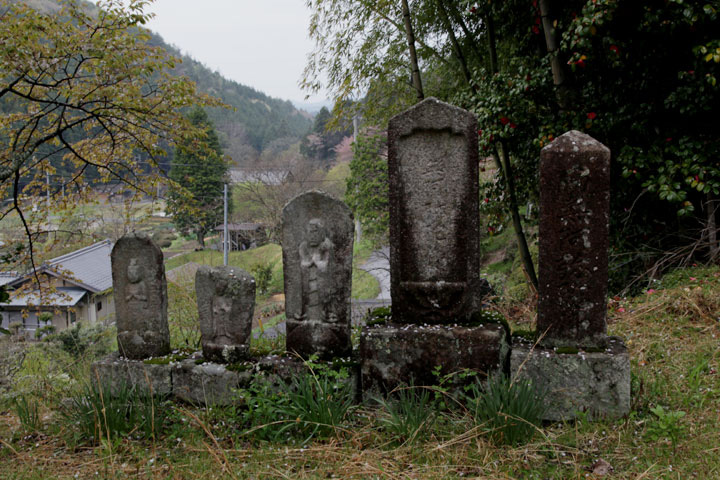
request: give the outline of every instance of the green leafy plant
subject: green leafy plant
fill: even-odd
[[[293,377],[289,383],[283,382],[275,383],[271,377],[258,374],[247,388],[238,390],[239,399],[243,401],[246,408],[241,415],[248,429],[245,433],[260,439],[274,441],[290,438],[300,439],[304,444],[312,438],[325,438],[334,434],[346,418],[353,404],[354,394],[346,368],[342,367],[337,370],[328,365],[307,361],[309,371]]]
[[[111,330],[100,324],[87,327],[80,323],[70,328],[64,330],[48,338],[52,341],[57,342],[63,350],[76,358],[89,354],[97,356],[105,354],[109,351],[111,339]]]
[[[653,421],[648,424],[646,432],[647,438],[653,441],[657,441],[663,438],[670,438],[674,449],[677,445],[677,441],[685,429],[680,422],[682,418],[687,414],[683,411],[667,411],[661,406],[657,406],[649,410],[657,417]]]
[[[122,383],[114,385],[108,382],[99,384],[93,383],[89,384],[78,394],[70,398],[69,402],[61,412],[62,416],[73,435],[72,439],[73,443],[88,441],[93,444],[98,444],[112,439],[131,434],[139,438],[156,439],[165,421],[165,410],[158,399],[146,392]]]
[[[328,371],[311,371],[307,374],[293,377],[288,394],[288,402],[284,410],[285,416],[296,421],[293,427],[294,433],[305,438],[304,443],[315,437],[328,437],[335,433],[349,412],[353,404],[353,389],[345,369],[340,370],[346,374],[334,375]]]
[[[522,381],[511,381],[508,377],[497,375],[488,378],[486,384],[475,383],[471,385],[467,392],[468,408],[477,425],[482,426],[495,443],[515,445],[531,439],[541,422],[546,409],[543,392],[537,390],[531,383]]]
[[[53,335],[56,331],[56,327],[53,325],[46,325],[35,330],[35,337],[38,339],[48,336]]]
[[[398,441],[403,444],[412,443],[426,437],[436,422],[437,418],[437,413],[434,403],[434,392],[429,388],[412,386],[396,388],[387,398],[377,397],[377,402],[383,407],[384,413],[379,420],[380,425]]]
[[[28,395],[21,395],[13,398],[13,408],[22,426],[27,432],[32,433],[39,431],[41,426],[38,401],[35,397]]]
[[[271,281],[272,281],[272,265],[266,264],[268,265],[257,265],[252,268],[251,272],[255,278],[257,293],[263,295],[268,293]]]

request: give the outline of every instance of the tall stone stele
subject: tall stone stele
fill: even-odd
[[[344,203],[318,191],[310,191],[297,196],[284,207],[282,214],[282,238],[284,281],[286,300],[286,347],[289,352],[294,352],[305,358],[316,353],[321,358],[347,356],[351,353],[350,324],[350,304],[354,226],[352,213]]]
[[[628,413],[630,406],[630,366],[628,352],[621,339],[606,336],[606,302],[608,275],[610,168],[610,151],[595,139],[578,131],[571,131],[562,135],[542,150],[540,164],[539,290],[537,329],[539,345],[519,341],[513,345],[510,366],[512,375],[541,386],[546,392],[546,420],[571,420],[581,411],[593,418],[603,417],[618,418]]]
[[[396,323],[454,323],[479,309],[486,288],[479,275],[478,156],[477,119],[472,113],[432,98],[428,98],[390,120],[388,130],[388,151],[390,227],[390,253],[392,316]]]
[[[214,268],[204,265],[197,270],[195,280],[203,356],[208,360],[221,363],[234,363],[248,357],[255,302],[256,287],[254,278],[244,270],[227,266]]]
[[[606,345],[606,302],[608,278],[608,267],[610,192],[610,150],[592,137],[577,131],[569,131],[542,149],[540,168],[539,285],[537,330],[543,345],[554,347],[602,347]]]
[[[467,369],[484,376],[502,371],[507,359],[509,333],[500,322],[481,322],[482,299],[488,292],[488,283],[480,277],[479,244],[478,159],[477,120],[472,113],[429,97],[390,120],[388,128],[389,211],[390,219],[391,318],[386,322],[372,322],[361,332],[360,345],[362,386],[365,392],[376,390],[388,392],[400,385],[412,383],[426,385],[437,383],[439,377]]]
[[[121,355],[130,359],[141,359],[166,355],[170,350],[170,341],[167,311],[167,291],[162,250],[144,233],[130,233],[119,239],[113,248],[111,258],[117,331],[118,348]]]

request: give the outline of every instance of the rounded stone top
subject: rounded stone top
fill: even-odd
[[[161,256],[162,256],[162,252],[160,248],[147,233],[134,231],[124,235],[119,239],[118,239],[113,247],[111,255],[116,255],[118,251],[127,249],[129,250],[140,247],[149,247]]]
[[[474,134],[477,129],[477,117],[471,112],[439,100],[433,97],[428,97],[390,119],[388,129],[401,136],[410,135],[415,130],[438,130],[449,129],[460,135],[470,130]]]
[[[354,218],[351,210],[345,203],[322,191],[318,190],[310,190],[301,193],[295,196],[284,205],[282,212],[284,219],[295,206],[303,205],[304,207],[311,206],[321,209],[327,208],[330,204],[338,211],[348,215],[352,219]]]
[[[610,155],[610,149],[603,144],[592,137],[582,132],[575,130],[571,130],[558,137],[542,149],[542,154],[554,154],[560,152],[579,153],[596,152],[602,154]]]

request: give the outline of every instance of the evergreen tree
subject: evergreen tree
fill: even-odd
[[[171,189],[168,200],[168,211],[173,215],[173,223],[184,233],[195,233],[199,243],[203,248],[205,236],[217,225],[223,221],[223,185],[226,181],[228,167],[223,157],[217,134],[205,111],[199,107],[189,113],[188,118],[190,122],[204,132],[204,136],[195,138],[178,145],[172,162],[169,176],[175,183]]]

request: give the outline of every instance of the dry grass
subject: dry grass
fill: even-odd
[[[48,419],[42,433],[24,437],[20,426],[11,411],[0,416],[0,479],[90,478],[207,479],[223,478],[254,479],[278,478],[299,479],[341,478],[346,479],[548,478],[561,479],[610,478],[655,479],[720,478],[720,271],[716,269],[692,269],[679,274],[679,278],[635,298],[612,298],[608,307],[610,333],[626,339],[631,355],[633,379],[633,410],[627,419],[592,423],[585,421],[545,426],[529,443],[515,448],[492,445],[481,428],[475,428],[467,419],[445,418],[426,442],[394,447],[388,435],[378,426],[376,410],[360,409],[336,438],[304,446],[257,442],[245,435],[242,426],[209,417],[205,411],[177,411],[165,436],[155,443],[125,439],[112,446],[72,449],[63,441],[63,432]],[[677,425],[681,433],[675,445],[666,437],[651,438],[649,431],[658,428],[658,418],[649,409],[659,405],[672,412],[687,412]],[[514,313],[511,320],[525,328],[532,316],[531,302],[527,306],[501,307]]]

